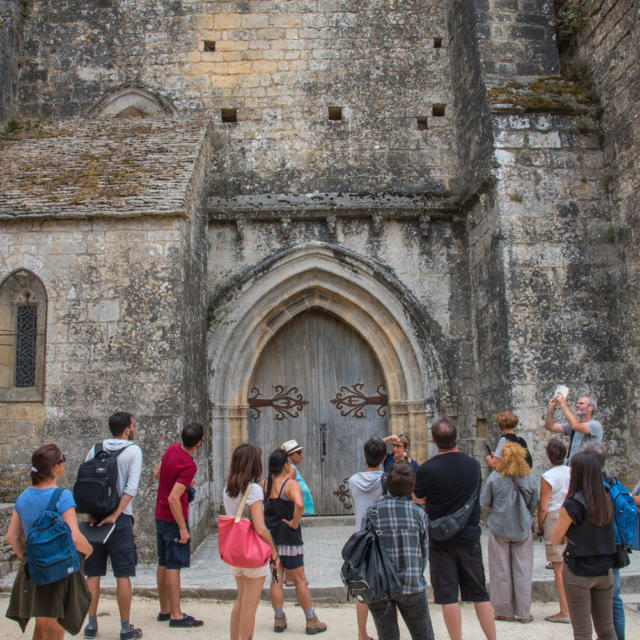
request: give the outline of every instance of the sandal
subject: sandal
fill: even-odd
[[[493,618],[497,621],[514,622],[516,619],[514,617],[500,616],[496,616]]]
[[[564,616],[557,614],[556,615],[546,616],[545,619],[547,621],[557,623],[564,623],[569,624],[570,622],[570,617],[568,616]]]
[[[516,618],[517,621],[524,624],[533,622],[534,618],[531,614],[528,618]]]

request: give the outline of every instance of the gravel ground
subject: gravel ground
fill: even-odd
[[[132,621],[143,630],[145,638],[152,640],[175,640],[177,635],[188,640],[208,639],[221,640],[228,637],[228,625],[232,603],[200,599],[183,600],[183,610],[205,621],[205,625],[200,629],[180,630],[170,628],[167,623],[156,622],[157,600],[135,597],[132,609]],[[571,626],[545,622],[544,617],[557,611],[556,603],[534,603],[532,609],[534,622],[528,624],[497,622],[497,638],[513,640],[572,640]],[[318,636],[326,639],[357,640],[355,616],[355,608],[352,604],[318,605],[317,610],[319,618],[328,624],[327,632]],[[271,638],[283,640],[306,637],[302,611],[296,606],[288,605],[284,608],[288,614],[289,626],[285,634],[274,634],[272,630],[272,611],[268,603],[261,603],[256,617],[255,640]],[[101,599],[99,617],[99,638],[117,640],[119,636],[119,618],[115,598],[106,596]],[[462,605],[463,635],[465,639],[481,640],[482,636],[472,605]],[[16,640],[32,636],[33,620],[23,637],[17,624],[3,617],[0,623],[0,639],[5,640]],[[627,640],[640,640],[640,612],[627,610]],[[445,640],[447,636],[439,606],[430,605],[436,638]],[[3,593],[0,597],[0,606],[6,610],[9,598]],[[403,628],[401,639],[409,640],[409,633]],[[375,628],[370,620],[369,631],[375,636]]]

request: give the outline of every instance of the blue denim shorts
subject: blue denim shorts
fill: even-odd
[[[164,521],[156,519],[156,530],[158,561],[158,565],[171,569],[180,569],[190,567],[190,538],[186,543],[181,544],[176,541],[180,538],[178,525],[173,521]]]

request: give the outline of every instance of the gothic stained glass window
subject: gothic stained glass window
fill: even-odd
[[[17,313],[16,349],[15,370],[15,387],[30,387],[35,386],[36,368],[37,317],[37,307],[32,305],[27,306],[17,306]]]

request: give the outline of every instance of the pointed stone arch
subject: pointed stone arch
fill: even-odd
[[[156,93],[139,84],[128,83],[109,93],[87,111],[86,115],[90,118],[108,118],[144,116],[151,115],[174,114],[175,110],[171,104]]]
[[[389,405],[389,427],[392,432],[406,431],[410,433],[416,457],[426,459],[426,425],[434,410],[435,398],[446,395],[448,382],[445,363],[446,349],[435,325],[428,327],[424,317],[416,318],[405,298],[408,294],[370,262],[354,254],[319,242],[279,255],[245,276],[232,294],[225,299],[208,336],[210,377],[209,394],[212,405],[212,453],[216,468],[227,468],[230,453],[236,445],[247,440],[249,382],[258,358],[272,337],[289,321],[304,311],[319,309],[336,316],[357,331],[373,350],[385,373]]]

